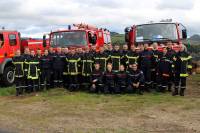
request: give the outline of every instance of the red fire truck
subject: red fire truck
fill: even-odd
[[[21,39],[20,34],[18,31],[12,31],[4,30],[0,30],[0,74],[1,84],[3,84],[7,86],[13,84],[14,80],[14,73],[12,61],[12,57],[14,56],[15,52],[17,49],[21,49],[21,50],[23,54],[24,48],[24,47],[28,47],[31,49],[35,50],[39,48],[43,50],[43,40],[41,39],[35,39],[27,38]]]
[[[90,47],[93,45],[95,45],[98,51],[99,46],[100,47],[105,45],[103,44],[107,44],[111,43],[111,39],[110,32],[106,29],[100,28],[100,29],[94,26],[89,25],[85,24],[73,24],[73,27],[69,25],[67,30],[60,30],[54,31],[49,34],[49,45],[48,45],[44,44],[44,46],[48,47],[50,46],[55,48],[58,47],[66,47],[70,48],[79,47],[84,47],[88,46]],[[44,35],[43,38],[43,42],[46,43],[46,35]]]
[[[178,50],[180,49],[180,45],[179,45],[182,41],[182,40],[187,38],[187,31],[185,27],[185,26],[180,23],[176,23],[170,22],[173,20],[169,19],[171,20],[162,20],[162,21],[157,23],[151,22],[147,24],[134,25],[130,27],[125,28],[125,40],[128,44],[129,46],[134,45],[138,46],[136,45],[140,44],[157,42],[159,45],[159,49],[162,50],[162,45],[165,45],[168,40],[169,42],[169,40],[173,42],[173,44],[177,44],[173,46],[173,49]]]

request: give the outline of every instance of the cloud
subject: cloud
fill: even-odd
[[[183,10],[189,10],[193,8],[194,6],[194,0],[161,0],[157,6],[158,9],[168,9]]]
[[[126,26],[130,26],[136,24],[140,24],[145,23],[152,20],[154,21],[158,21],[162,19],[171,18],[176,22],[181,22],[186,25],[189,29],[189,34],[200,33],[200,18],[196,16],[198,16],[198,12],[200,12],[200,2],[197,0],[178,0],[174,1],[170,0],[167,1],[163,0],[128,0],[124,1],[110,0],[84,0],[86,1],[78,0],[25,0],[8,0],[4,1],[0,1],[0,27],[4,26],[8,29],[15,29],[21,32],[23,36],[34,36],[42,37],[42,34],[50,32],[51,30],[55,30],[59,28],[67,28],[67,25],[75,23],[86,23],[109,29],[109,30],[118,32],[123,33]]]

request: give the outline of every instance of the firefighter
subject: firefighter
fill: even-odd
[[[127,64],[126,65],[127,59],[127,55],[129,51],[128,50],[128,46],[129,45],[125,44],[124,43],[122,51],[121,64],[123,64],[125,67],[126,68],[128,67],[126,66]]]
[[[175,84],[175,88],[173,93],[171,94],[174,96],[179,94],[180,96],[184,96],[184,92],[186,88],[186,80],[188,76],[188,70],[192,69],[191,60],[192,58],[186,50],[186,48],[183,44],[179,53],[178,52],[176,57],[174,57],[175,62],[174,65]]]
[[[143,72],[138,69],[138,65],[136,63],[132,65],[131,66],[130,68],[132,69],[129,71],[128,78],[128,86],[126,90],[127,93],[133,93],[135,92],[141,95],[143,94],[142,91],[143,91],[143,87],[142,87],[144,83],[144,76]]]
[[[104,51],[104,47],[100,47],[100,48],[99,52],[96,53],[94,57],[94,62],[98,62],[100,65],[100,69],[103,73],[104,72],[106,71],[107,63],[109,59],[109,55]]]
[[[129,52],[127,53],[126,58],[126,64],[128,67],[128,71],[132,65],[136,63],[137,65],[138,63],[139,54],[137,53],[136,52],[135,46],[134,45],[130,45],[132,46],[129,48],[131,48]]]
[[[114,49],[111,53],[110,57],[110,61],[108,61],[112,63],[112,70],[115,72],[119,71],[119,67],[121,63],[121,60],[122,54],[120,50],[120,46],[119,45],[115,45],[114,48]]]
[[[91,47],[90,52],[91,53],[95,56],[96,52],[96,45],[92,45],[91,43]]]
[[[63,75],[63,84],[64,88],[67,88],[69,84],[69,80],[68,69],[68,60],[67,59],[70,53],[70,52],[68,48],[64,48],[63,53],[65,56],[64,64]]]
[[[126,72],[125,67],[122,63],[120,66],[120,71],[116,73],[116,77],[115,81],[116,87],[115,86],[116,90],[115,92],[118,93],[124,93],[127,87],[128,79],[128,72]]]
[[[82,65],[82,69],[83,83],[84,83],[83,86],[88,88],[87,86],[89,85],[90,81],[90,77],[92,72],[93,66],[93,61],[94,63],[93,58],[93,56],[91,52],[90,53],[90,49],[91,48],[87,47],[85,48],[85,52],[81,58]]]
[[[16,50],[15,56],[13,58],[13,63],[15,68],[14,70],[15,76],[16,92],[16,96],[22,95],[23,94],[24,84],[24,69],[23,71],[24,65],[24,59],[22,55],[21,54],[20,50]]]
[[[113,50],[113,48],[112,44],[109,43],[107,46],[107,50],[105,52],[110,56]]]
[[[25,47],[23,56],[24,60],[24,86],[25,92],[29,92],[28,85],[28,76],[27,78],[28,72],[28,68],[29,64],[28,61],[30,58],[30,49],[27,47]]]
[[[40,91],[38,90],[41,89],[41,80],[40,82],[41,78],[41,71],[39,74],[39,78],[37,82],[38,84],[38,88],[36,88],[36,91]],[[42,50],[41,49],[37,49],[37,52],[36,57],[38,58],[39,62],[42,56]]]
[[[172,48],[173,44],[172,41],[168,40],[170,41],[167,41],[167,52],[168,50],[167,54],[168,60],[169,58],[172,62],[174,57],[175,57],[176,53]],[[170,78],[168,86],[168,91],[171,92],[172,84],[174,80],[174,76],[172,75]]]
[[[160,92],[165,92],[168,86],[170,79],[170,78],[172,74],[172,63],[174,63],[170,60],[169,59],[167,56],[167,48],[165,47],[163,48],[163,52],[162,56],[159,61],[157,65],[156,74],[157,72],[157,82],[159,83],[158,86],[157,91]]]
[[[28,91],[29,89],[28,93],[32,92],[36,92],[36,90],[38,87],[38,82],[37,82],[39,78],[39,71],[40,73],[39,65],[39,61],[35,54],[35,51],[33,50],[31,50],[30,57],[28,61],[28,73],[27,77],[29,82],[28,83]]]
[[[103,78],[104,88],[104,93],[106,94],[110,93],[111,94],[116,93],[115,82],[115,73],[112,69],[112,65],[110,62],[107,66],[107,70],[108,71],[104,72]]]
[[[159,51],[158,50],[158,43],[156,42],[155,41],[152,45],[153,59],[152,58],[151,73],[152,87],[152,88],[156,90],[157,88],[157,77],[156,72],[157,70],[156,69],[160,58],[162,53]]]
[[[40,84],[41,82],[40,87],[40,88],[42,91],[45,87],[45,80],[46,82],[46,88],[47,90],[50,89],[50,84],[51,72],[52,60],[51,55],[50,57],[47,49],[45,49],[44,54],[40,59],[40,65],[41,75]]]
[[[74,49],[73,50],[72,48],[71,53],[68,57],[67,59],[68,63],[68,73],[70,78],[70,82],[69,89],[70,91],[74,91],[79,89],[78,76],[78,68],[80,64],[81,59],[80,58],[77,53],[76,53]]]
[[[99,62],[95,62],[95,63],[94,67],[95,66],[93,71],[91,75],[91,86],[89,91],[92,93],[104,93],[103,84],[103,80],[102,82],[103,78],[103,73],[100,69],[100,66]]]
[[[150,91],[151,87],[151,67],[152,63],[153,55],[152,51],[148,50],[148,46],[150,46],[146,43],[145,45],[144,43],[144,47],[141,47],[141,50],[139,58],[140,68],[144,74],[145,80],[145,87],[146,91]]]
[[[81,86],[82,86],[83,82],[82,69],[82,65],[83,65],[81,61],[82,58],[84,54],[84,50],[81,48],[77,48],[76,51],[77,49],[76,53],[77,55],[80,59],[80,61],[78,67],[78,82],[80,83],[77,83]],[[82,88],[83,87],[81,87],[81,88]]]
[[[50,73],[50,88],[53,88],[54,86],[54,79],[53,66],[51,62]],[[50,59],[53,59],[53,57],[55,53],[54,54],[54,50],[51,46],[49,49],[48,55],[52,58]]]
[[[64,64],[65,56],[66,55],[62,54],[61,49],[61,47],[59,47],[58,46],[57,51],[53,56],[52,61],[53,69],[54,73],[53,71],[54,77],[54,87],[58,87],[58,88],[62,86],[63,80],[63,76]]]

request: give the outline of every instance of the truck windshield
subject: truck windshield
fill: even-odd
[[[86,34],[86,32],[82,31],[69,31],[67,32],[56,32],[51,34],[51,46],[55,47],[57,46],[61,47],[70,46],[74,46],[87,45]]]
[[[178,38],[177,32],[176,25],[172,23],[170,24],[162,23],[164,24],[160,23],[156,23],[158,24],[151,24],[141,25],[137,26],[136,31],[136,42],[141,42],[146,40],[151,41],[158,41],[168,39],[173,40],[177,40]]]

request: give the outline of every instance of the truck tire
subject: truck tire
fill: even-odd
[[[4,86],[11,86],[14,82],[14,68],[11,66],[7,67],[4,69],[4,72],[2,76],[2,82]]]

